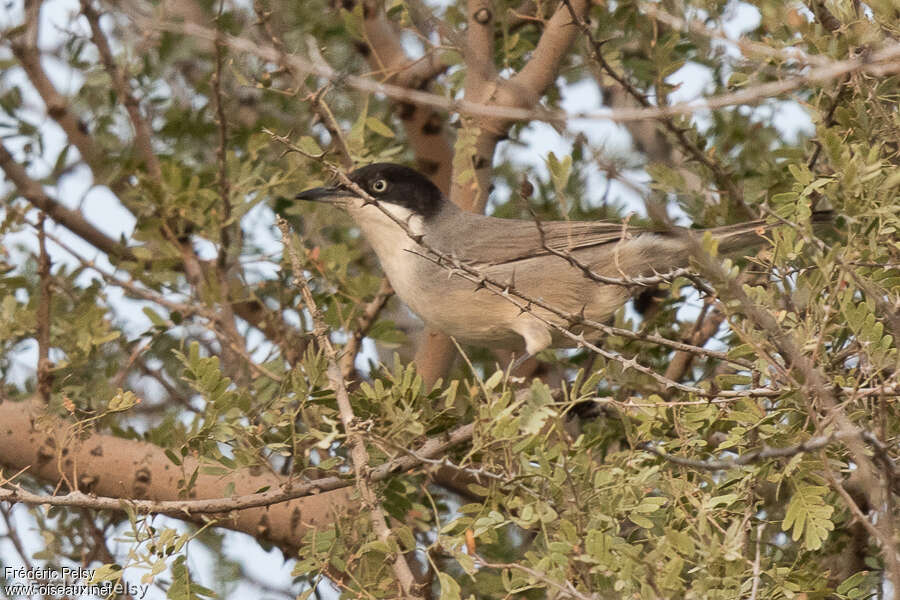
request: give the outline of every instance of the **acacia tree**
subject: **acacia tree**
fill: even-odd
[[[283,549],[306,596],[325,580],[348,596],[605,598],[870,597],[900,589],[896,520],[900,304],[897,112],[898,10],[891,2],[754,2],[756,20],[738,37],[723,30],[747,4],[736,2],[421,2],[197,2],[61,4],[29,0],[3,22],[0,166],[5,174],[0,323],[0,512],[21,563],[82,564],[113,580],[131,572],[162,585],[173,598],[207,595],[183,559],[187,541],[217,550],[229,529]],[[459,348],[437,331],[415,331],[371,254],[342,214],[293,202],[294,194],[350,167],[376,161],[407,162],[425,172],[454,203],[481,212],[496,182],[493,214],[526,218],[623,218],[622,189],[638,188],[657,223],[676,206],[695,224],[709,226],[758,217],[776,226],[759,253],[738,264],[698,244],[690,272],[658,277],[643,316],[622,309],[599,342],[564,353],[545,352],[524,377],[510,377],[491,349]],[[531,133],[535,122],[549,122],[573,148],[564,158],[534,146],[518,150],[547,163],[548,178],[522,171],[509,149]],[[616,153],[573,128],[579,121],[621,122],[633,147]],[[680,71],[687,63],[709,75],[702,102],[673,102]],[[810,135],[784,137],[775,124],[785,107],[801,108],[815,126]],[[566,113],[561,101],[572,89],[600,90],[604,104],[585,114]],[[35,558],[23,551],[12,512],[45,534],[48,546]],[[811,229],[810,214],[821,207],[839,215],[831,233]],[[526,311],[535,305],[514,290],[482,282]],[[134,223],[114,231],[97,198]],[[117,555],[107,543],[113,535],[131,536]],[[449,276],[480,278],[446,261]],[[381,360],[361,348],[375,341]],[[588,184],[600,173],[607,192]]]

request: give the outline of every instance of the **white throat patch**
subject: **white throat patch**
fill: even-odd
[[[393,235],[408,236],[396,221],[404,224],[413,235],[421,235],[425,233],[424,220],[422,216],[405,207],[386,202],[379,202],[377,206],[372,204],[366,205],[360,200],[352,206],[347,209],[350,214],[359,225],[368,235],[372,227],[382,231],[394,231]],[[402,243],[402,239],[395,239],[394,243]]]

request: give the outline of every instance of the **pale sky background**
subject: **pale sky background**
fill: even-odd
[[[545,123],[532,123],[520,134],[517,145],[501,144],[497,160],[509,159],[531,177],[549,181],[545,160],[550,151],[561,157],[570,154],[574,137],[582,132],[594,147],[607,147],[618,153],[629,149],[631,140],[625,128],[607,121],[573,121],[564,137]],[[113,238],[129,237],[136,221],[106,188],[93,188],[88,169],[81,166],[48,192],[69,207],[82,209],[88,220]],[[298,592],[297,586],[292,587],[290,574],[293,562],[284,560],[279,550],[263,551],[256,541],[240,533],[226,532],[226,556],[240,560],[255,580]],[[794,140],[800,134],[811,135],[815,130],[807,112],[797,103],[789,100],[770,101],[752,110],[759,120],[771,120],[785,138]],[[86,22],[72,22],[71,16],[78,8],[78,0],[49,0],[44,4],[41,46],[51,48],[59,39],[49,39],[48,32],[64,32],[76,27],[87,33]],[[254,237],[271,256],[278,256],[282,250],[271,209],[263,205],[252,210],[241,223],[246,235]],[[711,72],[701,65],[689,63],[668,78],[669,83],[682,85],[671,97],[672,102],[690,101],[709,91]],[[37,178],[50,169],[66,138],[58,126],[39,111],[33,111],[31,121],[42,128],[46,146],[45,163],[32,165],[29,173]],[[562,108],[570,112],[593,111],[603,106],[597,85],[586,81],[564,89]],[[759,25],[759,10],[748,3],[731,1],[723,28],[731,40]],[[126,299],[118,288],[104,287],[111,306],[122,321],[132,323],[135,335],[150,323],[141,311],[143,302]],[[199,584],[214,588],[216,558],[198,544],[187,546],[188,565]],[[31,555],[44,547],[39,531],[35,529],[27,507],[19,504],[12,511],[13,523]],[[44,66],[56,86],[63,94],[72,93],[81,83],[80,76],[58,62],[45,57]],[[60,226],[54,226],[49,230],[90,260],[94,259],[107,273],[112,271],[104,256]],[[37,357],[36,343],[26,342],[13,367],[12,377],[19,382],[33,375]],[[625,203],[631,211],[645,212],[641,196],[619,182],[613,182],[609,197]],[[3,74],[5,85],[24,83],[25,105],[43,106],[21,71]],[[255,586],[242,584],[229,592],[229,597],[284,598]],[[0,17],[0,29],[22,22],[22,0],[16,0]],[[8,539],[0,539],[0,565],[22,566]],[[78,265],[77,261],[51,241],[47,243],[54,264]],[[589,191],[599,199],[608,184],[599,171],[589,174]],[[24,248],[37,249],[36,237],[28,231],[15,237]],[[126,569],[125,581],[139,583],[143,569]],[[156,516],[153,522],[185,529],[183,522]],[[631,171],[628,178],[639,184],[648,180],[644,171]],[[146,599],[161,600],[166,594],[159,588],[151,587]],[[689,318],[696,313],[696,302],[689,302],[679,317]],[[740,56],[736,46],[722,42],[730,56]],[[14,153],[21,149],[21,141],[5,140]],[[702,112],[694,117],[701,129],[708,120]],[[360,360],[365,363],[373,354],[371,343]],[[212,247],[197,246],[203,255],[213,253]],[[274,267],[267,267],[260,276],[274,275]],[[675,208],[670,206],[671,215],[684,221]],[[84,283],[96,275],[84,274]],[[36,220],[36,211],[31,211],[31,220]],[[4,180],[4,192],[10,185]]]

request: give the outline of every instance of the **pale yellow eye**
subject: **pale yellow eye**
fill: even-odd
[[[383,179],[379,179],[372,182],[371,188],[374,192],[381,193],[385,191],[388,186],[387,182]]]

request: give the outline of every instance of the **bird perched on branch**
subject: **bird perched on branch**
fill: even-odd
[[[548,347],[576,345],[560,329],[585,330],[583,326],[572,327],[574,321],[603,322],[626,302],[641,279],[687,266],[700,238],[707,232],[718,242],[719,252],[729,253],[760,244],[770,225],[762,220],[702,230],[690,230],[678,227],[656,230],[606,222],[553,221],[544,222],[496,218],[463,211],[447,199],[429,179],[413,169],[395,164],[377,163],[354,170],[348,176],[353,185],[342,184],[306,190],[295,197],[301,200],[326,201],[346,209],[371,245],[396,293],[425,323],[465,343],[527,351],[517,362]],[[830,211],[814,213],[814,221],[829,220]]]

